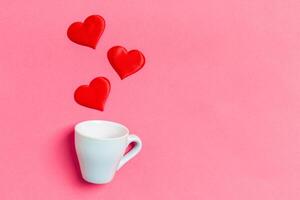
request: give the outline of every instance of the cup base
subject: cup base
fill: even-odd
[[[87,182],[91,184],[98,184],[96,185],[103,184],[107,184],[111,182],[112,180],[113,179],[105,180],[97,180],[91,179],[84,177],[82,178]]]

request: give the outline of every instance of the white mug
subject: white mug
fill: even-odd
[[[99,184],[104,184],[109,182],[113,179],[115,172],[121,168],[125,163],[138,154],[142,147],[142,143],[139,137],[135,135],[129,134],[129,130],[124,126],[118,123],[100,120],[91,120],[78,123],[75,127],[75,146],[81,172],[83,179],[90,183]],[[137,143],[130,151],[125,154],[126,148],[131,143]]]

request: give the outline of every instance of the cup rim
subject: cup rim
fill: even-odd
[[[79,136],[94,140],[116,140],[121,139],[128,136],[129,134],[129,129],[127,127],[120,123],[112,121],[106,120],[84,120],[86,121],[82,121],[76,124],[74,128],[76,134],[81,135]],[[79,130],[79,126],[84,125],[82,124],[94,123],[92,122],[96,122],[107,123],[112,124],[120,127],[126,130],[126,134],[123,135],[118,137],[113,137],[101,138],[97,138],[82,134],[83,133]]]

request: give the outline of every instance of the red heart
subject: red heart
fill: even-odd
[[[93,79],[89,85],[83,85],[77,88],[74,94],[75,101],[81,105],[91,108],[96,109],[103,111],[105,103],[110,91],[110,83],[108,79],[104,77],[98,77],[94,79]]]
[[[90,47],[95,49],[99,39],[103,32],[105,27],[105,22],[103,18],[101,16],[97,15],[92,15],[85,19],[84,23],[78,22],[76,22],[70,25],[68,29],[67,34],[70,40],[78,44]]]
[[[132,50],[128,52],[127,51],[124,47],[119,46],[115,46],[110,49],[107,54],[109,62],[110,62],[112,66],[118,74],[119,75],[121,79],[123,79],[132,74],[133,74],[139,70],[144,66],[145,60],[144,56],[140,51],[136,50]]]

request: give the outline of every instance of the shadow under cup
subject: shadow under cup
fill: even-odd
[[[129,135],[129,130],[121,124],[109,121],[97,120],[92,120],[79,123],[75,126],[75,146],[82,176],[87,182],[98,184],[102,184],[110,182],[113,178],[116,171],[137,154],[141,150],[142,144],[140,139],[134,135]],[[134,148],[129,151],[125,156],[124,154],[127,147],[131,142],[135,142],[136,144]]]

